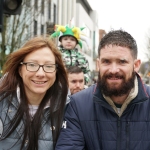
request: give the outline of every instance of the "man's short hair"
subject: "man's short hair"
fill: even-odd
[[[81,68],[77,66],[70,66],[68,67],[67,68],[67,73],[69,74],[78,73],[76,74],[83,72]]]
[[[98,51],[99,57],[100,55],[100,50],[106,46],[110,45],[114,45],[124,47],[129,48],[134,59],[135,58],[136,60],[137,56],[137,45],[135,39],[128,33],[120,29],[121,30],[113,30],[106,34],[101,40],[99,44]]]

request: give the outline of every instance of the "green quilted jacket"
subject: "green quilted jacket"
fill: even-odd
[[[81,68],[84,74],[85,83],[88,84],[90,82],[90,78],[91,74],[90,72],[88,60],[86,59],[84,55],[77,51],[79,50],[76,48],[71,50],[67,50],[61,47],[58,47],[62,55],[63,60],[66,67],[73,66],[77,66]]]

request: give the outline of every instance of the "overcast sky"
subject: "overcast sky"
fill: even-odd
[[[93,9],[97,10],[97,11],[99,15],[99,28],[101,29],[105,29],[107,33],[111,28],[114,29],[118,29],[122,28],[124,30],[128,32],[136,39],[139,51],[139,58],[143,60],[145,60],[143,53],[145,50],[146,52],[146,37],[148,36],[148,32],[150,36],[150,0],[87,0],[92,2],[91,4],[93,8]]]

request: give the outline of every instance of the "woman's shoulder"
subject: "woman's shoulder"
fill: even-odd
[[[19,102],[15,93],[15,96],[14,94],[6,95],[6,93],[2,94],[0,96],[0,106],[1,108],[3,104],[3,106],[6,105],[4,106],[8,105],[12,104],[12,105],[16,106],[20,103]]]

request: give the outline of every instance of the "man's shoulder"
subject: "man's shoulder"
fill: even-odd
[[[81,102],[85,101],[90,100],[93,98],[94,90],[96,86],[97,85],[91,85],[91,86],[85,89],[83,89],[83,90],[72,95],[71,95],[70,99],[72,100],[79,101],[83,101]]]
[[[94,92],[93,93],[95,85],[93,85],[88,88],[74,94],[70,97],[70,102],[68,106],[67,111],[66,110],[67,115],[71,115],[75,114],[73,112],[77,113],[79,116],[80,120],[84,120],[86,118],[88,121],[90,114],[90,112],[94,112],[93,111],[95,104],[93,100]]]
[[[149,96],[150,94],[150,85],[144,84],[145,89],[148,94]]]

